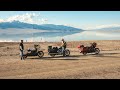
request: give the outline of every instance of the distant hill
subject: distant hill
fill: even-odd
[[[97,29],[92,29],[95,30],[105,30],[103,31],[110,30],[120,30],[120,26],[115,27],[114,25],[113,27],[109,27]]]
[[[10,22],[4,22],[0,23],[0,28],[2,29],[13,28],[24,29],[28,28],[26,29],[32,29],[45,30],[52,30],[65,31],[82,31],[82,29],[72,27],[68,26],[61,25],[47,24],[43,24],[39,25],[35,24],[31,24],[18,21],[14,21]]]

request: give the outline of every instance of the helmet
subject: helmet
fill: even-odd
[[[61,41],[64,41],[63,37]]]

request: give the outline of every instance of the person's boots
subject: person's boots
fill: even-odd
[[[21,60],[24,60],[24,57],[21,57]]]
[[[24,60],[24,56],[23,55],[22,60]]]

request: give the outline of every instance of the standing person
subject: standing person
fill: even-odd
[[[64,39],[60,40],[62,41],[62,46],[61,44],[63,56],[65,56],[65,55],[66,43]]]
[[[20,45],[19,43],[20,52],[21,60],[23,60],[24,59],[23,54],[24,48],[23,41],[22,39]]]

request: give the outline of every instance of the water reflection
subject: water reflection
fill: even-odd
[[[87,40],[120,40],[120,31],[84,31],[74,32],[70,31],[72,32],[39,32],[35,33],[23,34],[7,34],[7,33],[5,34],[1,34],[0,36],[0,40],[11,40],[16,41],[21,39],[21,38],[29,41],[29,39],[30,41],[33,37],[35,41],[39,41],[40,39],[41,38],[42,38],[47,41],[52,41],[50,40],[54,41],[58,41],[62,38],[61,37],[66,39],[68,41],[72,41]]]

